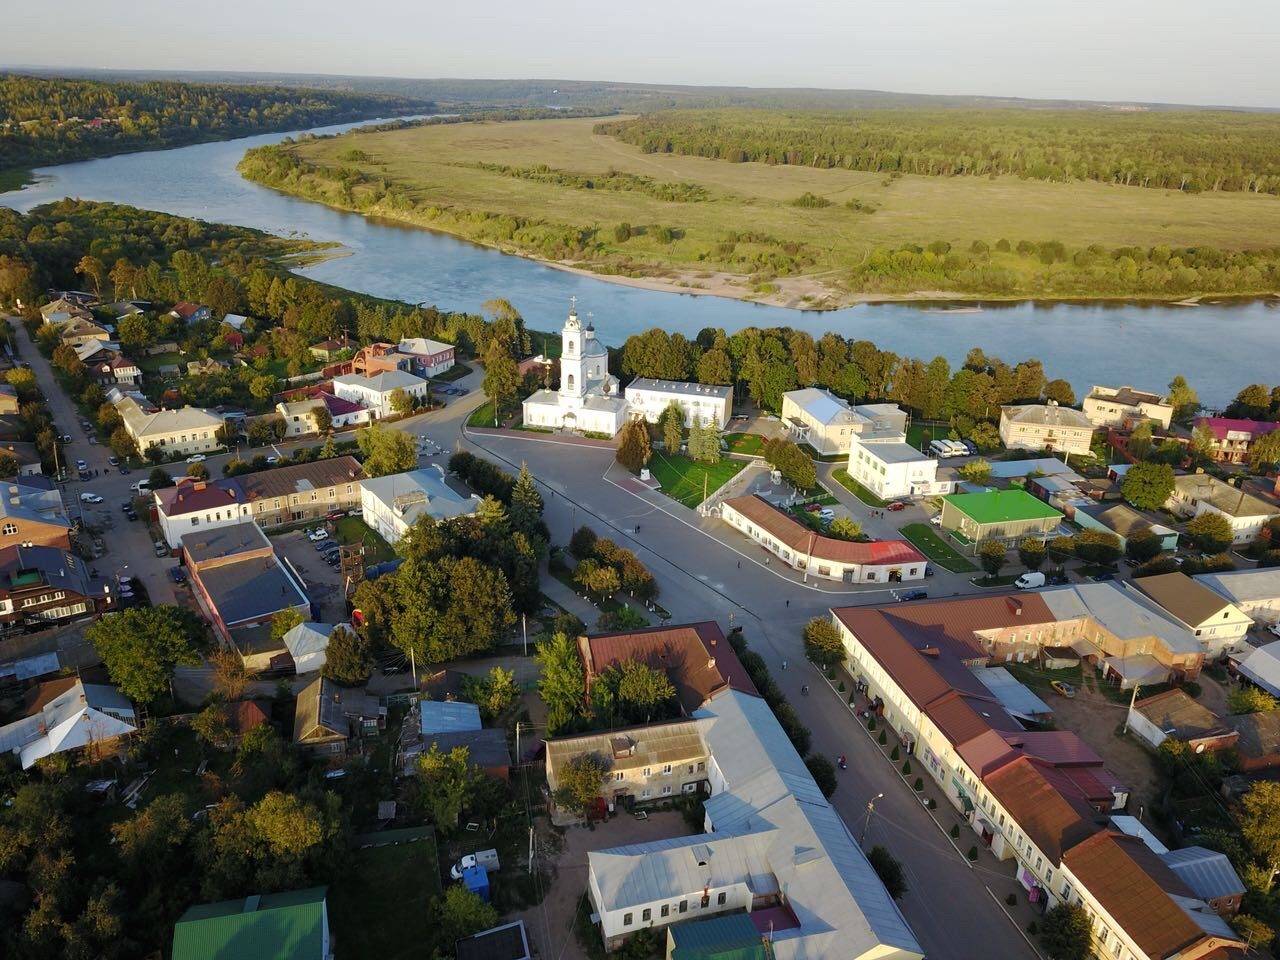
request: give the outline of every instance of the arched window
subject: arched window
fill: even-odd
[[[573,354],[574,350],[574,341],[568,340],[566,346],[566,352],[571,355]]]
[[[574,390],[575,386],[574,375],[570,373],[567,378],[567,389],[571,391]]]

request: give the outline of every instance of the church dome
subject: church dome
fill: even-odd
[[[592,338],[587,340],[583,347],[583,357],[600,357],[607,356],[607,349],[605,345],[598,340]]]

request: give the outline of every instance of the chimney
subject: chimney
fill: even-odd
[[[1018,598],[1014,597],[1006,597],[1006,603],[1013,616],[1017,617],[1021,617],[1023,609],[1022,601]]]
[[[713,657],[708,657],[708,669],[715,669],[716,665],[716,659]]]

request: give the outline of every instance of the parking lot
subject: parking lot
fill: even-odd
[[[308,538],[308,531],[320,526],[333,527],[329,524],[312,524],[305,528],[298,528],[270,537],[279,554],[287,559],[304,581],[308,595],[319,608],[320,617],[323,622],[334,623],[345,619],[345,599],[339,566],[325,562],[324,553],[317,549],[317,543]],[[334,542],[332,537],[319,543]]]

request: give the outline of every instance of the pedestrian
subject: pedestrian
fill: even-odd
[[[781,662],[781,667],[783,671],[786,671],[788,662],[785,658]]]
[[[737,563],[737,568],[740,569],[741,569],[741,560],[738,560]]]
[[[785,606],[789,608],[790,604],[790,600],[788,597],[785,602]]]

